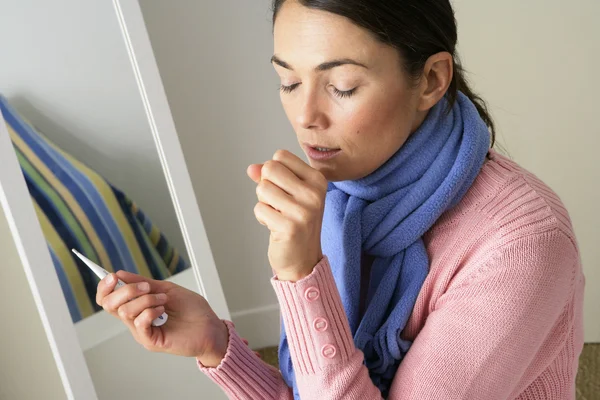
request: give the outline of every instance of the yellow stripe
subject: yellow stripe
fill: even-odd
[[[130,225],[122,211],[110,187],[103,178],[101,178],[98,174],[70,155],[49,141],[48,144],[60,153],[88,178],[92,182],[99,192],[103,194],[104,201],[111,214],[119,227],[129,250],[136,264],[136,268],[139,274],[146,277],[152,277],[151,273],[139,246],[136,240],[135,235]]]
[[[160,232],[158,228],[152,224],[151,225],[151,229],[149,233],[147,231],[147,234],[153,246],[156,247],[160,239]],[[138,208],[136,203],[132,203],[131,208],[132,213],[136,216],[139,211],[139,208]],[[144,230],[145,232],[145,227],[141,226]]]
[[[72,257],[70,251],[65,245],[60,236],[48,219],[35,200],[32,197],[32,201],[45,237],[56,255],[61,262],[63,270],[67,278],[77,304],[76,304],[80,312],[82,319],[95,313],[78,268]]]
[[[174,251],[174,253],[172,259],[168,268],[172,275],[175,271],[175,269],[179,261],[179,257],[180,257],[178,253]]]
[[[48,182],[61,196],[72,212],[77,219],[97,253],[99,260],[92,260],[99,263],[104,268],[113,273],[114,269],[107,253],[95,230],[87,216],[81,208],[79,204],[68,189],[56,177],[52,171],[46,166],[20,137],[19,137],[9,125],[8,129],[12,140],[19,149],[27,158],[30,162]]]
[[[158,245],[160,238],[160,230],[155,226],[153,224],[151,230],[149,234],[149,238],[153,246],[155,247]]]

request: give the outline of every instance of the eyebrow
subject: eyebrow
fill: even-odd
[[[338,59],[326,62],[321,64],[314,69],[319,72],[330,70],[337,67],[345,65],[354,65],[362,67],[368,70],[368,67],[363,64],[351,59],[346,58],[342,59]],[[274,63],[286,69],[294,71],[291,65],[274,55],[271,59],[271,63]]]

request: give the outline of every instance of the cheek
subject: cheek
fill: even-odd
[[[371,101],[368,106],[355,109],[345,116],[344,141],[349,152],[349,156],[366,171],[370,172],[386,161],[401,148],[410,134],[411,122],[410,107],[402,101],[389,101],[385,99],[381,101]]]
[[[389,104],[375,104],[371,103],[371,105],[355,109],[347,115],[343,117],[344,123],[344,134],[346,141],[351,142],[363,149],[372,148],[383,145],[387,145],[391,137],[398,128],[394,128],[397,123],[398,117],[397,113],[393,111]]]
[[[291,102],[287,99],[285,99],[283,93],[281,96],[281,103],[286,116],[291,123],[294,124],[296,119],[295,116],[295,110],[293,106],[293,102]]]

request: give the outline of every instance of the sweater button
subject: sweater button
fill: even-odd
[[[315,301],[320,297],[320,293],[318,289],[314,287],[309,287],[305,292],[305,297],[307,301],[311,302]]]
[[[328,323],[326,319],[321,317],[317,317],[313,322],[313,325],[314,329],[318,332],[322,332],[326,331],[328,327]]]
[[[321,353],[325,358],[332,359],[336,356],[337,352],[337,351],[336,347],[330,344],[327,344],[322,347]]]

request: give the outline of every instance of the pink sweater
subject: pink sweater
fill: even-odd
[[[578,359],[583,346],[582,306],[584,282],[577,245],[567,212],[557,196],[537,178],[506,158],[493,151],[471,189],[459,205],[442,216],[424,238],[430,259],[430,270],[402,336],[414,342],[397,372],[388,398],[398,400],[451,399],[574,399]],[[354,346],[347,320],[327,259],[323,258],[309,277],[295,283],[272,280],[286,326],[300,395],[304,399],[381,399],[380,393],[372,383],[363,362],[363,354]],[[260,360],[239,337],[231,323],[227,322],[230,335],[228,352],[218,368],[199,367],[233,399],[293,399],[278,370]]]

